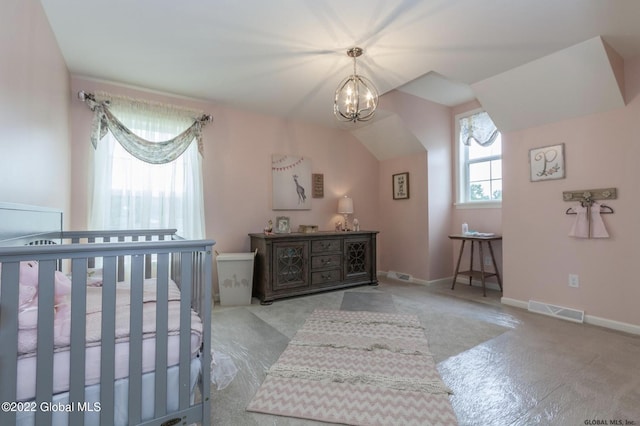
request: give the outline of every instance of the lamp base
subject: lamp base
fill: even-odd
[[[349,231],[348,220],[348,214],[343,214],[344,218],[343,227],[342,231]]]

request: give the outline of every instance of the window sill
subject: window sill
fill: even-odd
[[[458,203],[454,203],[455,209],[498,209],[502,207],[502,201],[490,201],[486,202],[474,202]]]

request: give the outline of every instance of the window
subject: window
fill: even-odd
[[[190,180],[186,173],[190,168],[191,161],[190,156],[197,155],[197,148],[193,143],[184,154],[172,162],[164,164],[152,164],[146,163],[132,156],[117,142],[110,140],[113,145],[112,172],[110,186],[110,190],[104,191],[110,193],[111,212],[108,218],[109,222],[107,226],[111,229],[132,229],[175,228],[179,229],[178,235],[188,235],[187,226],[192,220],[189,216],[189,209],[184,208],[188,198],[186,182]]]
[[[193,142],[176,160],[163,164],[150,164],[136,158],[124,149],[109,131],[98,143],[94,158],[94,180],[90,224],[91,229],[141,229],[176,228],[181,236],[191,239],[204,238],[204,216],[201,165],[197,144]],[[137,135],[149,141],[163,141],[171,139],[188,127],[190,122],[182,118],[176,118],[166,115],[156,115],[134,108],[121,108],[117,110],[117,118]]]
[[[473,111],[456,117],[457,183],[457,204],[479,205],[483,203],[498,204],[502,201],[502,146],[501,135],[486,112],[482,111]]]

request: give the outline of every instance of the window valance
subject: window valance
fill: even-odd
[[[181,155],[195,139],[200,155],[203,156],[202,127],[213,118],[201,112],[164,104],[138,100],[119,96],[114,96],[104,93],[90,94],[82,91],[78,95],[81,100],[85,101],[94,113],[91,137],[92,143],[95,149],[99,141],[110,131],[123,148],[136,158],[151,164],[163,164],[173,161]],[[170,122],[172,129],[179,128],[184,130],[178,133],[168,129],[162,133],[167,135],[168,139],[160,141],[150,141],[134,133],[129,127],[138,128],[135,122],[125,123],[117,116],[128,117],[130,110],[143,111],[145,116],[152,120]]]
[[[492,145],[498,136],[499,132],[487,112],[483,111],[460,119],[460,139],[465,145],[470,146],[473,140],[479,145],[484,147]]]

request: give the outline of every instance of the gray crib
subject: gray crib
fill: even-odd
[[[62,232],[62,214],[54,210],[0,203],[0,404],[0,424],[137,425],[210,424],[210,341],[212,252],[213,240],[184,240],[175,235],[175,230],[146,230]],[[37,308],[37,327],[27,329],[21,324],[23,309],[23,268],[37,267]],[[58,283],[68,283],[69,294],[59,295]],[[23,347],[30,347],[35,340],[34,350],[25,354]],[[100,273],[100,282],[96,285],[93,274]],[[99,340],[90,342],[97,329]]]

